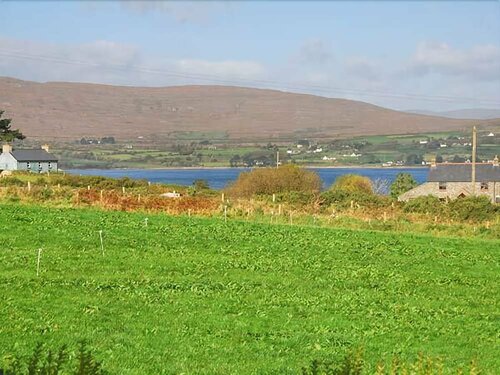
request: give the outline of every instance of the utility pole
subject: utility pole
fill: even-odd
[[[472,184],[472,195],[476,195],[476,160],[477,140],[477,133],[476,126],[473,126],[473,130],[472,151],[472,172],[471,176]]]

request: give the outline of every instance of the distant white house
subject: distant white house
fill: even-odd
[[[429,142],[426,140],[420,140],[419,143],[422,144],[426,144]]]
[[[354,152],[350,154],[344,154],[341,156],[346,157],[359,157],[363,155],[361,154],[359,154],[355,152]]]
[[[486,136],[490,137],[494,137],[496,135],[492,132],[491,132]]]
[[[173,191],[174,192],[169,192],[161,194],[162,197],[169,198],[179,198],[181,196],[180,193]]]

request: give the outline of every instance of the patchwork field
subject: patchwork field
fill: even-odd
[[[441,356],[449,368],[457,368],[475,358],[485,374],[500,373],[498,286],[500,241],[452,239],[418,235],[329,229],[310,226],[275,225],[137,213],[111,212],[82,209],[61,209],[5,204],[0,206],[0,359],[8,353],[29,353],[38,341],[56,346],[86,338],[107,371],[123,374],[196,373],[297,373],[314,359],[333,360],[340,358],[348,348],[364,348],[366,361],[373,364],[380,359],[390,361],[395,354],[404,360],[414,360],[420,352],[433,357]],[[39,277],[36,268],[38,248],[42,248]],[[99,233],[102,229],[103,249]]]

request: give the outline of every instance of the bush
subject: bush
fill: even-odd
[[[320,177],[315,173],[292,165],[288,165],[277,168],[267,168],[255,169],[249,172],[241,173],[238,178],[227,190],[230,195],[241,197],[250,197],[256,195],[267,195],[294,192],[309,193],[319,192],[322,184]]]
[[[0,186],[6,186],[4,187],[11,186],[25,186],[28,184],[27,183],[16,177],[6,177],[0,179]]]
[[[417,183],[411,174],[407,173],[399,173],[394,181],[391,185],[390,190],[391,197],[396,198],[402,194],[412,189],[417,186]]]
[[[371,180],[367,177],[362,176],[353,174],[346,174],[336,179],[336,180],[330,189],[333,190],[340,190],[349,193],[356,193],[373,194],[372,185]]]
[[[12,375],[37,374],[55,375],[71,373],[81,375],[105,375],[107,372],[103,370],[100,362],[96,360],[90,349],[88,349],[85,342],[81,342],[78,348],[78,352],[75,360],[69,355],[66,344],[55,351],[48,349],[40,343],[37,344],[32,354],[28,357],[17,355],[5,357],[4,366],[0,367],[0,374]]]
[[[414,199],[409,200],[404,206],[403,211],[411,213],[430,214],[434,214],[443,213],[444,204],[437,197],[430,195],[418,197]]]
[[[373,194],[368,194],[360,192],[351,192],[340,189],[334,189],[321,193],[320,197],[322,206],[329,207],[333,205],[339,208],[349,208],[352,202],[364,207],[381,207],[390,205],[389,198]]]
[[[493,219],[498,208],[493,205],[488,197],[484,196],[469,196],[471,197],[458,198],[450,202],[449,205],[450,213],[453,218],[463,221],[479,222]]]

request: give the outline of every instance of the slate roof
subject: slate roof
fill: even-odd
[[[461,163],[451,164],[443,163],[431,167],[429,172],[428,179],[429,182],[470,182],[472,177],[472,163]],[[500,182],[500,166],[494,166],[493,164],[481,163],[476,163],[476,182]]]
[[[57,162],[58,158],[44,150],[39,149],[37,150],[16,150],[11,152],[11,153],[17,161],[28,161],[32,162],[45,161],[51,161]]]

